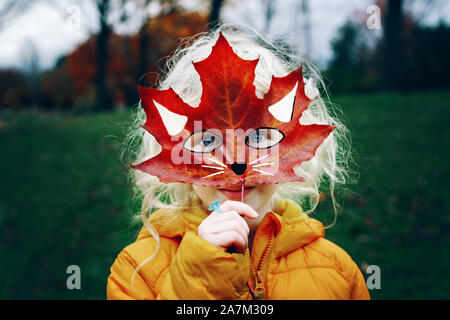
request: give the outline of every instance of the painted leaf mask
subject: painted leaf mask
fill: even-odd
[[[272,77],[270,89],[261,100],[256,96],[254,83],[257,60],[244,60],[237,55],[221,33],[209,56],[204,60],[192,63],[200,76],[202,87],[201,101],[198,107],[193,108],[187,104],[170,88],[166,90],[138,87],[142,105],[146,114],[146,122],[142,127],[156,138],[163,149],[158,155],[132,167],[156,176],[164,183],[179,182],[217,187],[233,186],[241,183],[243,179],[249,184],[270,184],[305,180],[293,173],[293,168],[312,158],[320,145],[336,126],[319,124],[301,125],[299,119],[311,100],[305,95],[303,76],[301,67],[283,77]]]

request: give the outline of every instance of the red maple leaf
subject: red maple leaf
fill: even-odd
[[[245,60],[236,55],[221,33],[209,56],[203,60],[193,64],[200,77],[202,85],[202,94],[199,106],[194,108],[185,103],[171,88],[166,90],[138,87],[142,105],[146,114],[146,122],[142,127],[155,137],[163,149],[158,155],[132,167],[156,176],[163,182],[181,182],[216,187],[237,185],[245,178],[246,183],[269,184],[305,180],[293,172],[294,167],[312,158],[320,145],[336,126],[319,124],[301,125],[298,120],[311,101],[305,94],[302,67],[283,77],[272,77],[270,89],[261,100],[256,96],[254,83],[255,77],[255,69],[259,60]],[[199,132],[203,135],[205,131],[217,134],[214,142],[222,143],[212,151],[200,153],[186,148],[187,140]],[[251,147],[248,143],[249,135],[255,134],[255,130],[260,132],[276,132],[281,140],[278,144],[265,149]],[[182,128],[170,134],[161,115],[161,106],[178,115],[187,117]],[[290,119],[278,120],[268,108],[284,100],[290,105]],[[291,92],[291,100],[287,99]]]

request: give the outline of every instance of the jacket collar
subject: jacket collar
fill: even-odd
[[[267,219],[266,226],[272,226],[273,229],[277,238],[277,241],[273,249],[273,252],[277,258],[283,256],[292,251],[306,245],[320,237],[324,237],[324,228],[322,223],[316,219],[310,218],[307,214],[303,212],[300,206],[290,200],[280,200],[273,211],[267,213],[263,220]],[[261,221],[259,228],[263,226],[260,225],[265,221]]]
[[[281,257],[294,250],[300,248],[320,237],[324,237],[324,229],[322,223],[315,219],[311,218],[296,204],[292,201],[288,200],[280,200],[274,210],[266,214],[260,223],[258,229],[262,228],[264,233],[268,232],[276,234],[277,242],[273,250],[276,257]],[[159,209],[150,215],[149,221],[158,232],[161,237],[172,238],[183,237],[188,231],[192,231],[196,233],[199,225],[209,214],[200,206],[184,210]],[[137,240],[150,237],[144,226],[138,236]]]

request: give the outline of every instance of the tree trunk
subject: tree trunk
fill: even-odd
[[[265,20],[264,31],[265,33],[269,33],[270,32],[270,28],[271,22],[275,12],[275,5],[274,0],[267,0],[265,3],[266,6],[265,11]]]
[[[149,52],[148,48],[150,43],[150,35],[149,35],[147,30],[146,29],[147,25],[145,25],[141,30],[139,34],[139,60],[138,75],[138,79],[142,76],[146,74],[148,72],[149,62]]]
[[[217,28],[219,24],[220,11],[224,2],[224,0],[211,0],[211,6],[209,20],[209,26],[210,30],[213,30]]]
[[[384,63],[383,74],[385,89],[390,90],[396,90],[400,88],[401,77],[400,70],[401,72],[402,54],[402,39],[403,19],[402,8],[403,0],[387,0],[387,9],[384,30]]]
[[[96,38],[96,62],[97,66],[96,81],[96,109],[100,110],[111,109],[113,108],[107,86],[107,75],[108,53],[108,45],[111,29],[107,21],[107,17],[109,12],[109,0],[100,0],[97,4],[100,22],[100,30]]]

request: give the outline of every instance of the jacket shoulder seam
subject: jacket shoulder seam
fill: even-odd
[[[325,269],[331,269],[337,272],[348,282],[347,275],[340,270],[340,269],[333,266],[302,266],[298,267],[294,267],[288,270],[284,271],[274,272],[269,272],[273,275],[288,273],[296,270],[305,269],[316,269],[320,268]]]
[[[136,272],[147,285],[152,294],[155,295],[154,289],[153,289],[151,285],[146,278],[142,273],[142,268],[137,271],[136,270],[137,264],[136,262],[128,252],[124,249],[123,251],[122,249],[123,256],[124,258],[127,262]],[[131,282],[131,277],[130,280]]]
[[[346,280],[350,283],[352,282],[352,272],[349,270],[348,272],[341,267],[343,266],[339,263],[337,263],[336,259],[332,259],[320,250],[317,249],[312,246],[308,246],[308,248],[316,252],[326,259],[327,261],[330,265],[329,267],[334,269],[338,271],[343,275]],[[354,263],[352,259],[349,257],[352,263],[353,262]],[[323,240],[327,240],[325,239],[323,238]]]
[[[108,279],[109,282],[110,280],[110,282],[115,284],[119,289],[121,291],[128,295],[127,291],[124,286],[111,275],[110,275]]]

